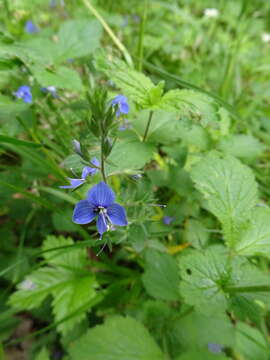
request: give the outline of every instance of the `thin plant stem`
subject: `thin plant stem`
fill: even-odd
[[[148,120],[145,130],[143,138],[142,142],[143,141],[144,143],[147,137],[151,122],[153,115],[153,111],[150,111]]]
[[[133,62],[131,57],[127,49],[126,48],[120,41],[107,23],[99,13],[89,0],[82,0],[84,4],[87,8],[97,19],[101,24],[112,40],[118,48],[122,53],[126,61],[129,65],[133,67]]]
[[[138,51],[137,49],[138,56],[137,69],[138,71],[142,71],[143,60],[144,56],[144,36],[146,20],[147,16],[148,4],[148,0],[144,0],[144,6],[142,20],[140,24],[140,28],[138,46]]]
[[[100,167],[101,171],[102,177],[105,183],[107,183],[106,179],[105,170],[105,165],[103,152],[103,148],[104,140],[102,140],[101,149],[101,169]]]

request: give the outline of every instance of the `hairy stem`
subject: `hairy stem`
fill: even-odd
[[[143,141],[144,143],[147,137],[151,122],[153,115],[153,111],[150,111],[148,120],[145,130],[143,138],[142,142]]]

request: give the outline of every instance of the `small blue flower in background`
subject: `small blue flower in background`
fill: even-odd
[[[32,96],[30,87],[26,85],[22,85],[24,86],[20,86],[19,89],[13,94],[19,99],[24,99],[22,100],[26,103],[31,103],[32,101]]]
[[[115,195],[112,189],[108,185],[103,182],[100,182],[89,190],[86,200],[81,200],[75,207],[73,215],[73,222],[80,224],[87,224],[93,221],[97,216],[97,228],[101,238],[104,232],[113,229],[113,225],[124,226],[128,225],[125,208],[115,202]]]
[[[119,126],[119,130],[122,131],[126,131],[124,130],[128,129],[132,128],[132,125],[128,120],[124,119],[123,123]]]
[[[73,141],[72,139],[72,144],[74,148],[74,150],[78,155],[83,156],[81,149],[81,145],[79,141],[75,139]],[[96,158],[92,159],[93,160]]]
[[[173,222],[175,219],[175,217],[169,216],[164,216],[163,219],[163,223],[166,225],[170,225],[172,221]]]
[[[80,179],[68,178],[67,178],[70,183],[70,185],[66,185],[60,186],[60,188],[67,189],[75,189],[83,184],[86,180],[87,176],[92,176],[98,172],[99,171],[97,167],[99,167],[100,165],[100,164],[97,158],[93,158],[90,163],[91,163],[96,167],[92,168],[93,167],[86,166],[83,168],[81,177]]]
[[[222,346],[218,344],[212,343],[208,343],[208,350],[213,353],[221,353],[222,351]]]
[[[37,26],[30,20],[28,20],[25,24],[25,32],[30,33],[28,34],[33,34],[38,32],[39,30]]]
[[[111,102],[112,106],[117,106],[117,110],[116,115],[118,117],[122,114],[128,114],[129,112],[129,105],[127,101],[127,98],[123,95],[117,95]]]
[[[41,91],[45,93],[50,93],[53,97],[57,98],[58,97],[56,88],[53,86],[49,86],[47,87],[43,87],[42,86]]]

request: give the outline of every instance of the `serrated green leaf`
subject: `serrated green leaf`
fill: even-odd
[[[163,354],[143,325],[134,319],[129,317],[114,317],[106,321],[104,325],[100,325],[88,331],[86,335],[82,337],[70,347],[71,360],[90,360],[117,360],[164,360]]]
[[[63,334],[69,332],[79,322],[85,319],[88,310],[91,302],[96,296],[96,290],[97,284],[93,275],[85,269],[86,253],[83,249],[70,249],[69,248],[43,253],[44,257],[48,265],[33,272],[18,286],[18,290],[9,297],[9,303],[15,310],[29,310],[39,307],[43,301],[47,296],[52,295],[53,299],[53,311],[57,324],[57,330]],[[43,244],[43,250],[47,250],[61,246],[68,246],[73,244],[73,240],[69,238],[59,237],[49,236]]]
[[[138,170],[142,168],[147,162],[151,160],[153,153],[155,147],[151,144],[141,142],[137,140],[125,140],[117,142],[108,158],[108,165],[106,165],[106,170],[108,174],[126,172],[134,170]]]
[[[214,101],[209,97],[205,95],[195,91],[191,90],[185,90],[175,89],[168,92],[163,96],[161,101],[159,104],[159,108],[167,111],[180,112],[182,116],[191,116],[198,120],[203,125],[213,124],[217,121],[216,106]]]
[[[230,257],[222,247],[215,246],[203,252],[196,250],[191,251],[189,254],[184,255],[179,258],[180,275],[182,279],[180,282],[180,292],[186,303],[195,307],[198,311],[207,313],[222,313],[228,308],[230,296],[240,295],[248,299],[259,300],[269,303],[269,299],[270,283],[268,275],[262,272],[255,266],[251,264],[245,259],[241,257]]]
[[[74,244],[74,242],[70,237],[66,238],[62,236],[57,237],[52,235],[47,237],[43,243],[42,247],[42,251],[44,251],[43,256],[47,263],[48,264],[56,266],[61,266],[73,269],[79,268],[83,268],[86,260],[86,250],[78,248],[68,247]],[[57,249],[61,247],[65,247],[62,249]],[[53,251],[47,251],[51,249]],[[56,248],[56,250],[52,249]]]
[[[146,253],[146,259],[145,272],[142,278],[144,286],[149,294],[155,298],[165,300],[175,301],[179,299],[179,293],[178,288],[179,280],[178,273],[177,264],[174,258],[170,255],[166,253],[162,253],[155,250],[149,249]]]
[[[270,257],[270,209],[266,208],[255,208],[252,214],[249,227],[242,235],[236,245],[235,249],[238,254],[246,256],[262,255],[263,256]]]
[[[260,156],[264,150],[265,146],[261,143],[254,136],[248,135],[239,134],[237,135],[231,135],[227,137],[222,139],[218,145],[219,149],[225,153],[232,155],[241,159],[248,160],[253,160]]]
[[[211,152],[197,164],[194,167],[191,172],[191,176],[198,190],[201,191],[207,201],[207,207],[220,221],[222,225],[225,239],[227,243],[230,247],[234,247],[238,237],[250,218],[253,209],[257,201],[257,185],[252,171],[238,160],[230,156],[221,157],[215,152]]]
[[[42,87],[54,86],[54,87],[62,89],[66,89],[74,91],[82,91],[83,87],[80,77],[76,71],[67,67],[61,66],[53,71],[37,67],[33,67],[32,70],[33,74]]]
[[[185,351],[199,349],[207,349],[207,344],[219,344],[221,348],[227,347],[231,347],[233,348],[235,340],[235,332],[234,327],[227,315],[222,313],[209,316],[193,311],[191,313],[176,320],[171,329],[170,336],[175,344],[175,349],[180,349]]]

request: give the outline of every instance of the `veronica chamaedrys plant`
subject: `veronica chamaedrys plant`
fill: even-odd
[[[115,194],[111,188],[104,182],[100,182],[89,190],[86,200],[81,200],[75,207],[73,215],[73,221],[78,224],[87,224],[91,222],[97,217],[97,229],[100,235],[100,239],[102,237],[103,233],[114,228],[114,225],[122,226],[126,226],[128,224],[126,214],[124,207],[116,203],[115,202]]]
[[[67,179],[70,183],[70,185],[64,185],[59,187],[65,189],[75,189],[85,183],[87,177],[95,175],[99,170],[98,169],[100,165],[100,164],[97,158],[94,157],[91,161],[91,164],[95,166],[95,167],[86,166],[83,168],[81,178],[78,179],[74,178],[67,178]]]
[[[30,87],[27,85],[22,85],[22,87],[21,85],[15,93],[14,91],[14,95],[19,99],[24,99],[22,100],[26,103],[31,103],[32,101],[32,95]]]

